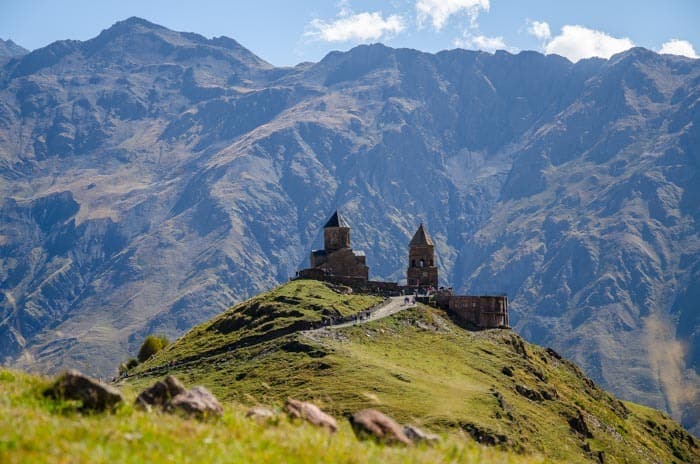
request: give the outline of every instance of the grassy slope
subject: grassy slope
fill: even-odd
[[[393,448],[357,441],[347,423],[342,422],[340,431],[332,437],[326,431],[301,423],[292,423],[281,416],[276,425],[261,425],[244,417],[244,408],[237,404],[227,404],[222,420],[203,423],[165,414],[141,412],[126,404],[113,414],[82,416],[71,410],[68,405],[42,398],[41,390],[48,384],[47,380],[18,372],[0,369],[0,463],[111,463],[115,462],[142,463],[166,462],[191,463],[249,462],[253,463],[296,463],[317,462],[352,463],[402,463],[475,462],[529,464],[545,462],[541,457],[512,455],[496,449],[488,449],[458,438],[448,438],[435,448]],[[135,393],[127,391],[130,404]]]
[[[452,324],[443,312],[423,306],[371,324],[330,332],[312,334],[273,332],[279,326],[289,327],[303,319],[320,320],[320,312],[332,309],[346,315],[375,303],[367,297],[338,295],[316,281],[293,282],[240,305],[192,331],[138,369],[129,383],[138,388],[169,372],[191,383],[203,383],[222,398],[247,403],[279,404],[288,396],[312,398],[337,415],[373,405],[403,422],[412,421],[433,430],[481,433],[502,444],[502,448],[527,453],[541,453],[553,459],[577,462],[595,459],[584,447],[605,453],[606,462],[691,462],[700,460],[700,451],[690,436],[664,413],[622,402],[593,384],[573,363],[556,358],[541,348],[525,343],[510,331],[467,332]],[[581,410],[594,438],[585,438],[571,430],[567,419],[577,416]],[[548,395],[552,400],[533,401],[516,392],[517,385]],[[260,332],[281,336],[243,345],[240,340]],[[506,366],[512,369],[512,377],[502,373]]]
[[[323,283],[316,281],[294,281],[234,306],[219,316],[208,322],[195,327],[151,361],[149,367],[170,361],[185,362],[191,357],[199,358],[204,354],[214,354],[221,351],[259,343],[269,338],[277,338],[285,334],[308,328],[309,324],[318,324],[325,318],[347,316],[371,307],[383,300],[381,298],[361,295],[342,295],[332,291]]]

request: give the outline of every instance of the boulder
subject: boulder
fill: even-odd
[[[75,370],[69,370],[59,376],[53,384],[43,392],[45,396],[57,399],[72,400],[76,400],[81,401],[80,411],[95,411],[99,412],[108,409],[112,409],[123,401],[123,397],[119,390],[96,379],[87,376]]]
[[[403,431],[407,438],[414,443],[420,443],[433,444],[439,442],[439,438],[436,434],[429,433],[415,426],[409,424],[404,426]]]
[[[150,387],[142,391],[137,397],[135,401],[135,405],[141,408],[150,410],[151,407],[156,406],[165,409],[173,398],[182,393],[186,392],[186,389],[179,380],[174,377],[169,375],[163,381],[158,381]]]
[[[575,415],[568,416],[567,421],[572,431],[576,432],[586,438],[592,438],[593,436],[581,411],[577,410]]]
[[[270,409],[263,407],[257,406],[259,407],[252,407],[246,412],[245,417],[253,419],[261,423],[266,422],[273,420],[276,416],[275,412]]]
[[[373,409],[364,409],[353,414],[349,419],[356,436],[361,440],[372,439],[382,443],[412,445],[411,441],[405,434],[402,428],[396,421],[380,412]]]
[[[328,429],[332,433],[336,432],[338,428],[336,420],[331,416],[322,411],[315,405],[308,402],[304,402],[290,398],[287,401],[285,408],[290,417],[294,418],[303,419],[314,425]]]
[[[172,399],[167,407],[167,411],[180,411],[184,413],[188,416],[194,416],[200,419],[205,419],[214,416],[221,416],[223,412],[222,406],[213,394],[204,387],[198,386],[179,394]]]

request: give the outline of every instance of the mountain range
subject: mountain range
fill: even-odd
[[[320,245],[320,229],[330,213],[339,207],[352,227],[353,247],[365,251],[372,278],[398,280],[405,274],[408,240],[420,221],[425,223],[435,241],[442,284],[473,294],[506,292],[510,298],[511,324],[527,340],[552,347],[581,365],[590,377],[623,398],[664,409],[697,434],[699,430],[700,292],[700,178],[700,61],[635,48],[609,58],[571,62],[557,55],[453,50],[433,54],[373,44],[329,54],[320,61],[284,68],[272,66],[232,39],[172,31],[139,18],[129,18],[88,41],[61,41],[19,56],[4,58],[0,73],[0,353],[5,363],[49,373],[70,365],[106,377],[150,333],[180,334],[237,302],[284,281],[307,263],[309,250]]]

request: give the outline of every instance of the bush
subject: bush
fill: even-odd
[[[137,357],[139,362],[144,362],[156,353],[162,349],[169,344],[168,339],[164,336],[148,335],[141,346]]]

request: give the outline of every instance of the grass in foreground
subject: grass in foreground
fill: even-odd
[[[198,462],[215,463],[224,462],[287,463],[329,462],[336,463],[446,463],[450,462],[531,464],[545,462],[540,456],[523,456],[481,446],[462,437],[449,437],[436,447],[393,448],[356,440],[347,422],[340,420],[341,430],[331,437],[326,431],[303,423],[292,423],[282,417],[276,425],[259,424],[244,417],[245,408],[239,404],[226,404],[223,419],[203,423],[161,413],[146,413],[125,405],[112,414],[84,416],[71,411],[68,405],[43,398],[40,391],[48,384],[48,380],[14,371],[0,369],[0,462],[4,464],[25,463],[80,463],[121,462],[136,463],[175,462],[179,463]],[[133,401],[133,392],[126,392],[129,402]]]

